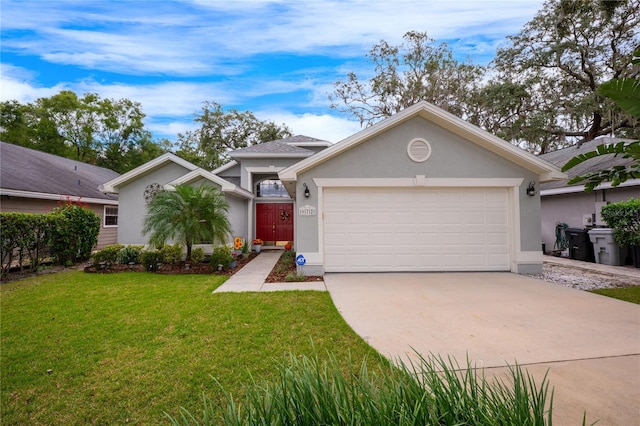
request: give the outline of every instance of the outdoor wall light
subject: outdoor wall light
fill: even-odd
[[[306,183],[303,183],[304,191],[304,196],[305,198],[309,198],[310,196],[310,191]]]
[[[528,189],[527,187],[526,192],[527,195],[532,197],[536,195],[536,192],[534,180],[529,183]]]

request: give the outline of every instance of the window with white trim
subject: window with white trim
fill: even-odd
[[[273,179],[270,179],[261,181],[257,185],[257,197],[268,197],[289,198],[289,195],[281,181]]]
[[[103,225],[105,227],[118,227],[118,206],[104,206]]]

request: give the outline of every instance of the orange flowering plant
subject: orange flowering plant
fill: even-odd
[[[261,245],[263,244],[263,240],[259,239],[254,239],[252,243],[254,245]]]
[[[235,237],[234,240],[234,249],[237,250],[241,250],[244,245],[244,239],[240,237]]]

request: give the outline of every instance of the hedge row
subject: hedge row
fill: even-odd
[[[618,244],[622,246],[635,247],[640,247],[640,198],[632,199],[624,202],[612,203],[607,205],[602,208],[601,213],[602,217],[609,227],[614,230],[614,236]]]
[[[94,246],[96,245],[100,228],[100,217],[89,209],[79,204],[68,202],[45,214],[35,214],[11,212],[0,213],[0,228],[1,244],[0,253],[2,277],[6,276],[15,260],[21,271],[35,271],[45,258],[52,257],[58,264],[69,265],[80,260],[88,259]]]

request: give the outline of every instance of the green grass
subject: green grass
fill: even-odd
[[[602,295],[626,301],[637,304],[640,304],[640,286],[630,286],[632,287],[613,288],[609,288],[592,290],[591,292]]]
[[[0,389],[2,424],[21,425],[128,424],[167,424],[164,412],[177,415],[181,406],[192,412],[201,412],[203,394],[219,402],[226,398],[212,376],[233,396],[243,396],[251,380],[269,380],[278,376],[278,366],[290,353],[307,356],[330,353],[347,366],[350,355],[356,363],[367,357],[374,369],[385,365],[375,352],[348,327],[333,305],[328,292],[231,293],[211,294],[224,281],[223,277],[211,275],[157,275],[145,273],[127,273],[106,275],[65,272],[0,285],[1,331],[1,366]]]

